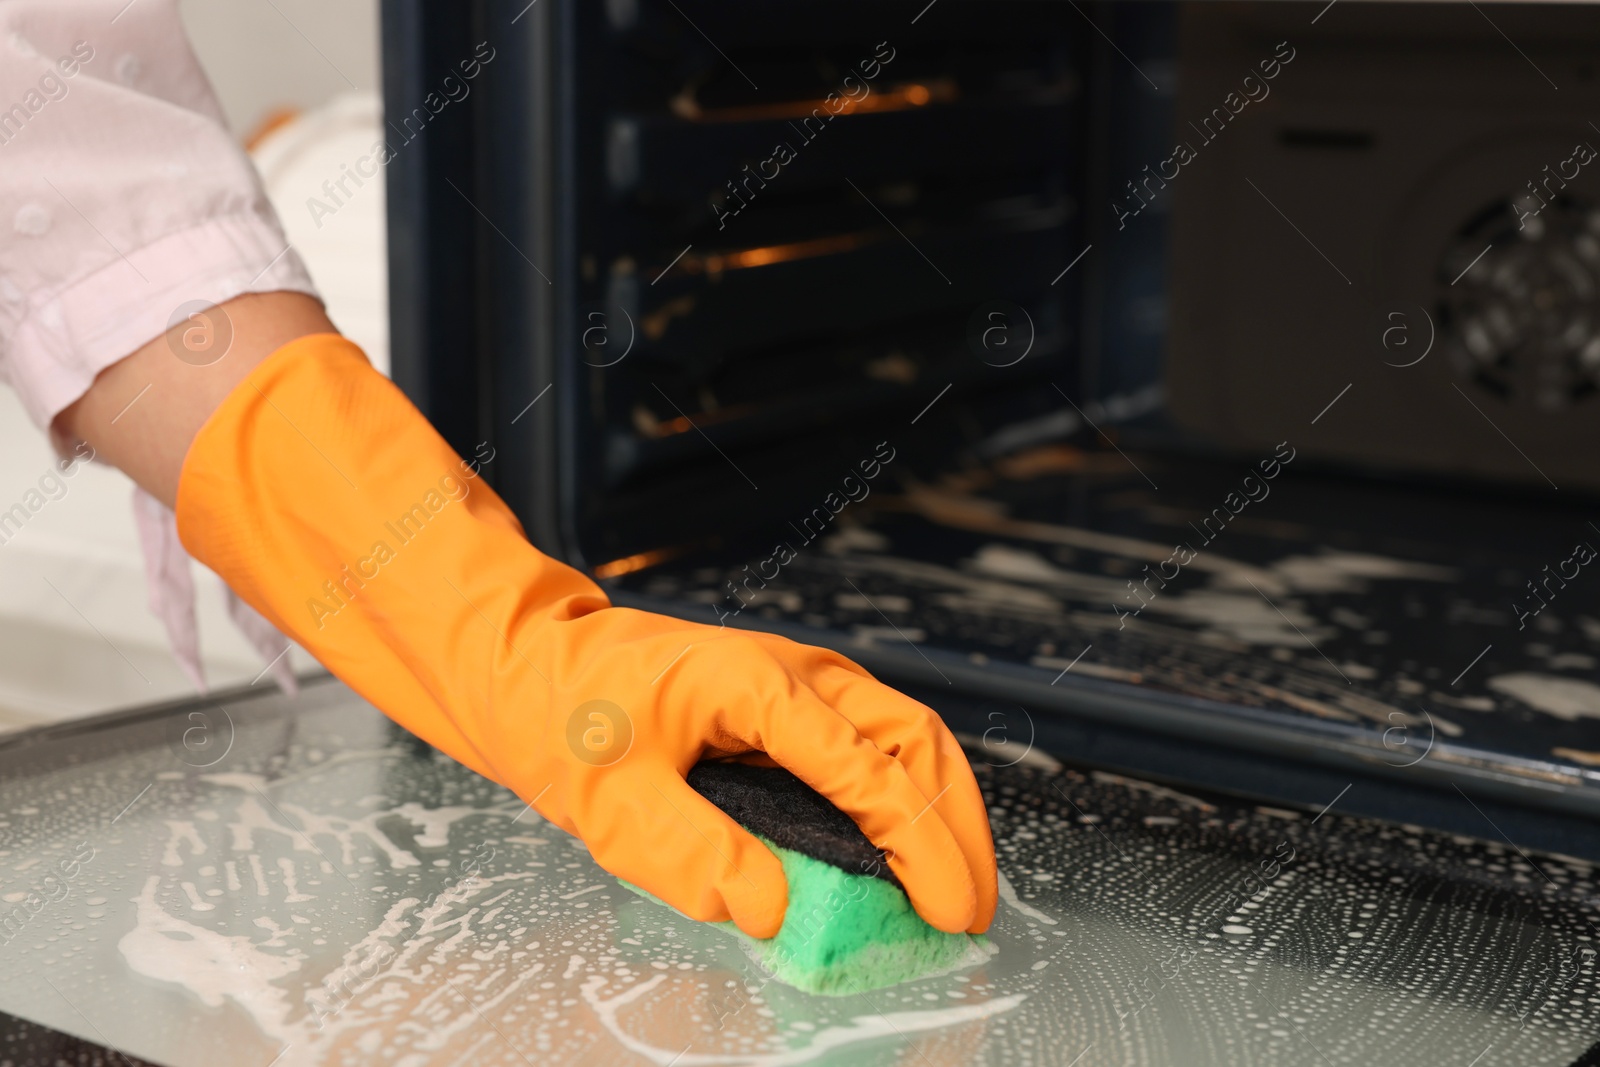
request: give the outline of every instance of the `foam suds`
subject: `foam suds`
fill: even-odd
[[[1276,608],[1253,590],[1239,593],[1215,589],[1197,589],[1185,593],[1157,596],[1147,606],[1146,610],[1212,629],[1247,644],[1300,648],[1325,636],[1327,631],[1311,616],[1292,604],[1281,604]]]
[[[182,866],[184,861],[179,851],[179,845],[188,844],[190,855],[199,855],[205,853],[207,847],[197,834],[194,822],[186,820],[167,820],[166,825],[170,834],[163,852],[162,865],[175,867]]]
[[[1487,684],[1491,689],[1512,697],[1537,710],[1569,722],[1574,722],[1587,718],[1600,718],[1600,686],[1584,680],[1529,672],[1519,672],[1492,677]]]
[[[1243,1067],[1328,1060],[1399,1067],[1468,1062],[1492,1043],[1525,1063],[1571,1063],[1600,1038],[1600,985],[1588,956],[1600,893],[1593,864],[1536,854],[1537,872],[1514,848],[1349,817],[1255,807],[1118,775],[1023,761],[1001,770],[973,749],[1003,876],[989,951],[954,970],[844,997],[815,996],[766,979],[735,940],[618,888],[577,841],[551,831],[506,791],[432,755],[395,759],[388,748],[320,774],[327,753],[398,731],[350,696],[338,710],[297,713],[290,743],[271,714],[242,722],[229,781],[155,777],[172,765],[167,743],[108,745],[108,756],[0,782],[5,831],[0,897],[28,892],[84,839],[94,845],[68,893],[18,928],[4,949],[30,965],[0,970],[0,1009],[93,1038],[72,1004],[126,1054],[178,1067],[278,1060],[278,1067],[614,1062],[765,1067],[813,1062],[1000,1063],[1022,1067],[1101,1062]]]
[[[976,1004],[947,1007],[929,1011],[908,1011],[853,1017],[847,1024],[819,1027],[803,1032],[810,1038],[802,1046],[779,1052],[718,1054],[658,1047],[627,1032],[619,1016],[622,1010],[667,980],[667,975],[659,975],[607,999],[598,995],[608,984],[604,976],[589,977],[580,988],[585,1002],[592,1008],[606,1031],[628,1050],[664,1067],[682,1063],[683,1067],[779,1067],[807,1063],[831,1051],[853,1045],[947,1028],[983,1019],[1014,1009],[1026,999],[1021,993]]]
[[[1459,580],[1459,573],[1455,568],[1422,563],[1373,554],[1325,549],[1316,555],[1295,555],[1273,562],[1271,570],[1282,579],[1289,591],[1309,594],[1364,593],[1373,580],[1451,582]]]
[[[190,908],[195,911],[214,911],[215,905],[202,900],[194,883],[186,881],[180,884],[189,901]]]
[[[272,983],[299,970],[303,961],[294,954],[282,955],[260,951],[247,936],[227,936],[201,925],[180,919],[163,910],[157,899],[162,877],[150,875],[136,899],[136,924],[116,944],[131,970],[158,981],[182,985],[207,1007],[219,1007],[229,999],[245,1010],[261,1029],[271,1036],[284,1037],[288,1032],[285,1022],[291,1007],[286,993]]]
[[[1050,926],[1058,925],[1058,920],[1021,900],[1009,879],[1003,872],[998,872],[998,886],[1000,900],[1023,915]]]

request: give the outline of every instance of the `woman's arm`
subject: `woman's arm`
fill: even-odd
[[[318,300],[302,293],[244,294],[200,314],[208,321],[186,321],[100,372],[86,393],[59,415],[55,425],[69,437],[89,441],[98,457],[124,471],[139,485],[170,508],[174,505],[182,462],[198,430],[217,407],[265,357],[286,343],[309,334],[336,332]],[[227,348],[221,355],[213,350],[226,342]]]
[[[787,907],[783,869],[767,848],[687,786],[683,775],[703,757],[763,751],[828,797],[880,847],[923,918],[947,931],[986,929],[997,902],[994,853],[983,801],[960,747],[935,714],[837,654],[780,639],[615,607],[589,577],[533,548],[512,512],[358,349],[333,331],[184,39],[174,0],[0,0],[0,70],[0,102],[23,100],[22,125],[9,134],[0,110],[0,222],[0,310],[0,369],[41,427],[84,440],[173,510],[182,544],[263,615],[394,720],[477,771],[513,789],[551,822],[583,838],[599,864],[703,920],[733,919],[757,937],[775,934]]]
[[[38,426],[65,429],[60,413],[101,386],[99,376],[137,351],[140,355],[107,376],[104,386],[134,385],[104,416],[118,430],[147,404],[175,413],[180,392],[239,379],[252,347],[283,331],[296,312],[255,313],[239,304],[235,351],[212,368],[197,368],[163,401],[167,378],[149,357],[168,350],[162,338],[185,308],[227,304],[243,294],[300,293],[302,301],[271,299],[263,307],[315,304],[315,289],[298,255],[290,248],[252,164],[227,126],[207,79],[187,41],[175,0],[0,0],[0,288],[0,376],[15,389]],[[130,469],[142,484],[160,468],[146,462]],[[120,419],[121,409],[148,383],[152,388]],[[145,461],[164,454],[153,445]]]

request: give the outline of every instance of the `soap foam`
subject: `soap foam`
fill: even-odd
[[[683,1067],[780,1067],[811,1062],[824,1054],[851,1045],[887,1038],[904,1038],[910,1035],[981,1020],[1014,1009],[1026,999],[1025,994],[1012,994],[984,1002],[930,1010],[866,1014],[853,1017],[848,1024],[819,1027],[811,1031],[807,1044],[778,1053],[697,1053],[681,1049],[660,1048],[628,1033],[621,1023],[621,1010],[668,980],[665,974],[641,982],[610,998],[600,996],[609,981],[602,975],[589,976],[579,988],[583,997],[605,1029],[623,1047],[663,1067],[679,1064]]]

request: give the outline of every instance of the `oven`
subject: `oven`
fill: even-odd
[[[1581,4],[1001,3],[698,5],[616,0],[528,6],[507,38],[498,6],[471,6],[471,18],[399,4],[385,16],[390,127],[482,39],[504,53],[456,121],[421,131],[390,166],[395,377],[460,450],[496,449],[491,478],[542,548],[594,573],[617,602],[833,646],[929,703],[965,734],[1018,753],[1033,744],[1125,771],[1482,835],[1494,824],[1522,844],[1598,856],[1600,582],[1588,577],[1600,474],[1600,210],[1593,9]]]

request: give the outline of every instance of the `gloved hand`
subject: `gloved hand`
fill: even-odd
[[[512,789],[552,822],[583,839],[599,865],[702,921],[732,920],[753,937],[773,937],[781,925],[788,895],[779,862],[762,844],[688,787],[683,777],[700,758],[763,752],[831,799],[883,850],[921,917],[946,932],[986,930],[996,906],[995,860],[984,804],[960,747],[932,711],[876,681],[843,656],[769,635],[723,629],[612,606],[592,580],[532,548],[512,513],[353,344],[334,334],[304,337],[277,350],[233,390],[197,435],[184,461],[175,507],[182,543],[245,599],[349,685],[409,730],[478,772]]]

